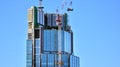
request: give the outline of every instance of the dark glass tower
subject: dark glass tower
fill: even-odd
[[[43,13],[45,12],[41,9],[44,7],[36,7],[34,6],[28,9],[28,30],[27,47],[27,66],[25,67],[61,67],[80,67],[79,64],[79,57],[78,57],[74,55],[73,46],[73,33],[70,26],[68,24],[68,17],[67,13],[63,14],[60,14],[61,18],[61,26],[60,31],[57,24],[56,23],[57,14],[55,13]],[[61,49],[61,53],[60,54],[59,49]]]

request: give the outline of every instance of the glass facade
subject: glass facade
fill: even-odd
[[[75,55],[70,55],[70,67],[80,67],[79,64],[79,57],[73,56]]]
[[[44,52],[54,52],[58,51],[58,30],[53,29],[51,30],[44,30]],[[71,47],[72,48],[71,40],[72,42],[71,35],[72,37],[71,33],[63,30],[62,29],[61,34],[62,38],[61,36],[62,46],[62,51],[64,52],[71,53],[72,51]]]
[[[44,25],[44,12],[39,10],[38,11],[37,13],[39,14],[37,15],[39,19],[37,19],[37,20],[40,25]]]
[[[35,53],[36,51],[35,56],[36,57],[35,60],[36,67],[40,67],[40,39],[35,39]]]
[[[30,31],[28,31],[27,48],[26,46],[27,50],[26,49],[27,53],[27,57],[26,60],[27,66],[25,67],[59,67],[57,66],[61,64],[61,67],[79,67],[79,57],[75,56],[73,52],[73,33],[70,27],[67,23],[67,14],[62,14],[61,17],[61,22],[62,24],[61,31],[60,33],[59,32],[58,27],[56,24],[56,16],[58,15],[54,14],[43,14],[45,13],[41,10],[35,10],[38,8],[34,7],[29,10],[29,14],[33,14],[28,16],[28,18],[31,18],[27,21],[29,22],[28,25],[29,25],[28,28]],[[59,54],[58,47],[59,49],[58,44],[59,42],[61,42],[62,53],[61,51]],[[30,21],[30,19],[34,19],[34,21]],[[61,57],[61,63],[59,59],[59,58]],[[61,33],[61,38],[60,36],[59,34],[60,34]],[[34,22],[37,21],[38,23]],[[37,26],[35,25],[36,23],[37,25]],[[62,40],[57,40],[60,39]],[[36,15],[37,14],[39,15]]]
[[[57,63],[58,61],[58,55],[56,54],[42,54],[42,60],[41,58],[42,62],[41,60],[42,66],[43,67],[58,67]],[[62,67],[79,67],[79,57],[78,57],[71,55],[66,54],[62,54],[62,63],[63,61]]]
[[[56,54],[42,54],[42,67],[58,67],[57,63],[58,61],[58,55]],[[68,60],[65,60],[69,58],[69,55],[65,54],[62,55],[62,60],[63,64],[62,67],[68,67],[68,62],[69,64]]]
[[[34,47],[35,53],[34,58],[35,56],[35,62],[34,62],[36,67],[58,67],[58,65],[56,64],[58,61],[58,53],[57,55],[58,47],[58,30],[53,29],[51,30],[44,30],[44,38],[43,36],[44,40],[43,39],[44,43],[43,47],[44,47],[43,53],[41,53],[41,42],[40,38],[36,38],[35,40],[35,44]],[[72,48],[71,39],[72,41],[71,37],[71,33],[66,31],[61,31],[62,37],[62,52],[63,50],[62,59],[63,64],[62,67],[79,67],[79,57],[77,57],[73,55],[72,56],[71,50],[72,52]],[[27,42],[27,67],[32,67],[32,62],[33,52],[32,54],[33,50],[32,52],[33,47],[32,44],[33,44],[33,40],[28,39]]]
[[[32,67],[32,40],[27,40],[27,67]]]
[[[45,21],[44,25],[46,26],[53,27],[57,26],[56,21],[56,19],[57,15],[55,14],[44,14],[44,21]],[[66,27],[67,25],[67,14],[62,14],[60,15],[61,17],[61,22],[63,27]]]

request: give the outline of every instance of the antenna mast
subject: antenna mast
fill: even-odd
[[[38,8],[42,10],[44,7],[42,5],[42,1],[44,0],[39,0],[39,7]]]

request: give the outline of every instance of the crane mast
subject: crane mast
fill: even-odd
[[[65,63],[62,62],[62,28],[61,30],[62,26],[61,17],[62,19],[61,15],[63,14],[59,14],[59,10],[57,8],[56,13],[56,24],[58,27],[58,62],[55,63],[59,66],[57,67],[63,67],[61,66]],[[73,11],[73,8],[71,8],[72,4],[72,1],[70,1],[70,3],[67,9],[68,12]],[[44,0],[39,0],[39,8],[41,12],[44,7],[42,5],[42,1]],[[65,0],[63,0],[62,6],[60,7],[62,7],[61,11],[63,11],[64,7],[67,5],[67,1]]]
[[[56,23],[58,26],[58,63],[57,61],[58,67],[63,67],[61,66],[65,63],[62,62],[62,33],[61,35],[62,31],[62,28],[61,30],[62,26],[61,17],[59,13],[59,10],[57,8],[56,13]],[[73,8],[71,8],[72,4],[72,2],[71,0],[69,7],[67,9],[68,12],[73,11]],[[67,4],[66,0],[63,1],[61,12],[62,10],[63,12],[63,10],[65,6],[66,4],[67,6]]]
[[[60,14],[57,14],[56,22],[58,26],[58,64],[57,62],[58,66],[58,67],[62,67],[63,62],[62,61],[62,43],[61,30],[62,25],[61,21],[61,17]]]

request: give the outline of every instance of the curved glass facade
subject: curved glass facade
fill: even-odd
[[[40,38],[35,38],[34,51],[36,53],[33,54],[33,48],[32,43],[33,45],[33,40],[29,39],[27,41],[27,67],[32,67],[33,60],[32,62],[32,59],[34,54],[35,59],[34,61],[35,67],[58,67],[58,63],[57,65],[58,59],[58,53],[57,55],[58,47],[58,30],[54,29],[50,30],[43,30],[44,32],[43,40],[44,42],[42,47]],[[72,45],[73,47],[71,40],[72,42],[71,36],[72,38],[72,33],[65,31],[62,30],[61,32],[62,40],[62,52],[63,52],[62,56],[62,60],[63,64],[62,67],[79,67],[79,58],[73,55],[72,54],[72,47],[73,49]],[[44,48],[42,54],[41,52],[41,48]]]
[[[41,60],[42,66],[43,67],[58,67],[57,63],[58,61],[58,55],[56,54],[42,54],[41,57],[42,55],[42,60],[41,58],[42,62]],[[79,57],[73,56],[75,55],[62,54],[62,64],[63,62],[62,67],[79,67]]]
[[[53,29],[51,30],[44,30],[44,50],[42,51],[47,52],[57,52],[58,50],[58,30]],[[71,53],[72,51],[72,50],[71,47],[72,49],[71,45],[72,47],[71,40],[72,42],[71,35],[72,37],[71,33],[63,30],[61,32],[61,38],[62,44],[61,42],[62,46],[62,52],[64,52]]]

